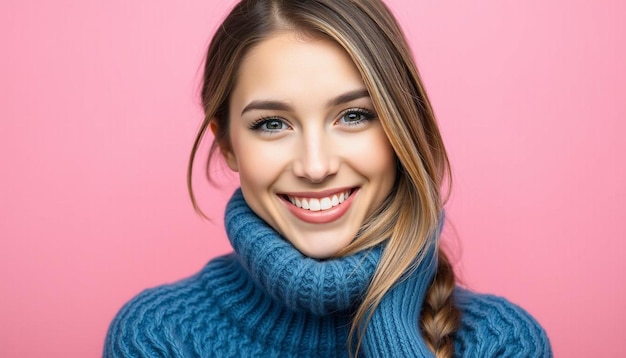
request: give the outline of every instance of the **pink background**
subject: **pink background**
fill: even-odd
[[[235,175],[226,176],[220,189],[196,181],[205,209],[215,222],[205,222],[195,215],[187,198],[185,182],[186,159],[202,114],[197,98],[201,61],[209,37],[233,1],[108,1],[104,2],[5,0],[0,4],[0,161],[2,169],[0,192],[0,270],[4,273],[0,288],[0,357],[100,357],[107,326],[120,306],[142,289],[193,274],[211,257],[230,251],[221,226],[224,203],[237,180]],[[476,290],[504,295],[532,313],[548,331],[557,357],[624,357],[626,333],[626,160],[626,55],[625,2],[617,0],[589,1],[576,0],[476,1],[472,2],[389,0],[412,42],[416,57],[440,121],[454,169],[454,193],[448,205],[448,236],[461,278]]]

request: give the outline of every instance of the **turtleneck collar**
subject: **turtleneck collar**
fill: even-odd
[[[239,188],[228,203],[225,218],[225,226],[230,242],[250,276],[259,284],[275,299],[285,304],[287,308],[296,311],[307,311],[320,316],[349,309],[364,295],[375,270],[382,251],[381,246],[345,257],[322,260],[318,260],[307,257],[302,254],[252,211],[245,201]]]
[[[363,297],[373,275],[383,250],[383,245],[348,256],[323,260],[312,259],[302,254],[263,220],[255,214],[246,202],[240,189],[237,189],[227,205],[225,219],[225,225],[228,237],[242,264],[252,278],[259,284],[275,299],[285,304],[287,308],[296,311],[307,311],[317,315],[326,315],[330,313],[347,310]],[[422,271],[419,276],[432,277],[436,268],[435,253],[435,244],[420,265]]]

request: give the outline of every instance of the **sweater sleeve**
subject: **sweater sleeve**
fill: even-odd
[[[553,357],[549,340],[545,331],[534,318],[521,308],[503,298],[491,295],[476,294],[466,290],[459,288],[455,291],[456,303],[461,311],[461,325],[455,340],[455,351],[457,357],[526,357],[549,358]]]
[[[167,303],[169,289],[165,286],[144,291],[129,302],[120,310],[110,325],[105,341],[103,358],[156,357],[186,357],[181,338],[164,317],[168,308]]]

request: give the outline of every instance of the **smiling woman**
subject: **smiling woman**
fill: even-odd
[[[455,286],[454,273],[438,241],[444,223],[442,186],[449,174],[448,160],[434,115],[401,31],[385,5],[377,0],[347,1],[321,0],[243,0],[232,10],[213,38],[206,57],[202,95],[205,116],[192,151],[189,168],[191,174],[198,146],[210,129],[215,137],[211,154],[221,154],[230,168],[238,172],[241,186],[227,206],[225,224],[234,253],[212,260],[200,273],[177,283],[147,290],[125,305],[110,326],[104,353],[106,357],[148,356],[257,357],[292,356],[441,357],[464,356],[548,357],[552,355],[546,333],[524,310],[499,297],[473,293]],[[197,206],[189,175],[189,188],[193,203]]]
[[[391,191],[395,180],[396,166],[394,153],[380,123],[377,119],[373,105],[360,74],[345,50],[329,39],[303,39],[293,32],[285,32],[270,37],[258,45],[245,56],[239,69],[239,76],[232,93],[229,107],[228,140],[221,144],[221,150],[230,168],[239,173],[243,195],[253,211],[304,254],[316,258],[328,258],[347,246],[355,237],[366,217],[378,209]],[[217,120],[213,120],[211,126],[217,132]]]

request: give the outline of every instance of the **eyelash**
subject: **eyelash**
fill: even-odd
[[[352,108],[342,112],[338,120],[340,120],[349,114],[357,114],[362,116],[363,118],[357,121],[351,122],[345,122],[344,125],[351,126],[356,126],[365,124],[367,122],[376,118],[376,114],[372,111],[368,109],[362,108]]]
[[[260,131],[268,133],[273,133],[278,131],[280,130],[273,130],[263,129],[262,126],[270,122],[276,121],[287,127],[289,127],[283,120],[277,117],[261,117],[250,124],[249,128],[252,130],[256,131]]]

